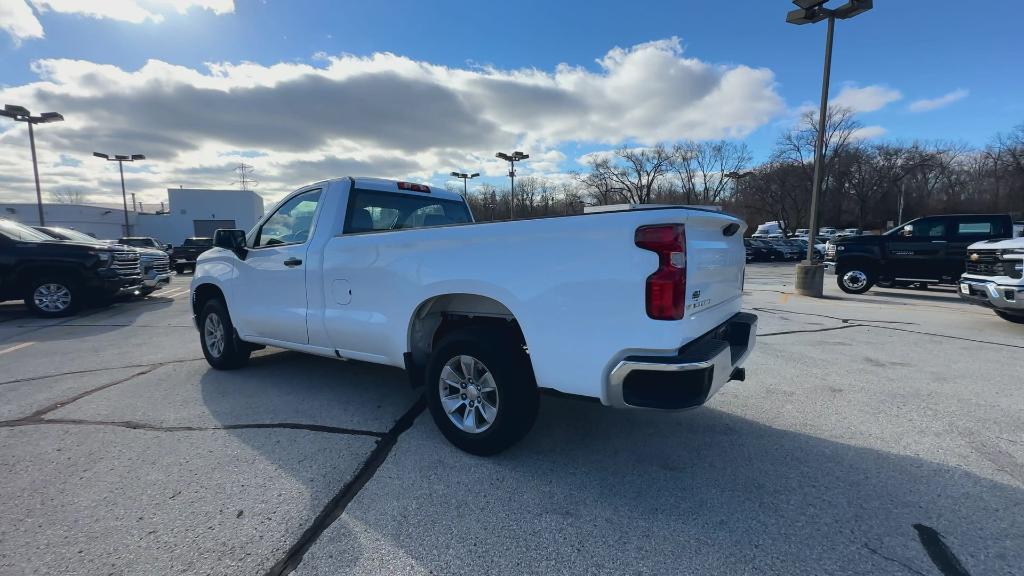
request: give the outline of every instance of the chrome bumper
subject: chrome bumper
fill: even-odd
[[[747,313],[738,313],[728,321],[683,348],[675,356],[632,356],[624,358],[611,371],[606,388],[606,400],[612,407],[647,408],[678,410],[701,406],[729,380],[743,380],[746,372],[740,367],[756,344],[757,316]]]
[[[972,304],[993,308],[1016,310],[1024,310],[1024,286],[1014,285],[1001,285],[994,282],[967,278],[961,278],[959,282],[959,294],[961,299]]]

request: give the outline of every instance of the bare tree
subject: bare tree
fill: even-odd
[[[664,145],[659,144],[652,147],[640,148],[632,148],[622,147],[616,150],[614,157],[607,157],[593,160],[591,164],[591,172],[599,181],[611,184],[610,190],[618,191],[627,202],[639,204],[650,203],[658,183],[671,169],[674,156]]]
[[[78,189],[64,187],[48,192],[52,202],[60,204],[81,204],[85,202],[87,196],[85,193]]]
[[[715,142],[697,142],[689,141],[677,144],[673,148],[674,157],[671,167],[679,178],[684,198],[686,204],[718,204],[729,189],[729,181],[726,174],[744,169],[751,161],[752,155],[747,144],[722,140]]]

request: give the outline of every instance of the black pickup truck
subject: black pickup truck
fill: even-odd
[[[857,294],[865,292],[877,284],[884,287],[917,284],[924,286],[931,284],[955,284],[963,272],[968,246],[974,242],[997,238],[1010,238],[1013,233],[1013,222],[1009,215],[986,214],[928,216],[909,221],[879,236],[851,236],[832,241],[828,246],[825,260],[830,272],[836,274],[838,286],[846,293]]]
[[[109,298],[137,290],[141,283],[140,257],[138,252],[128,247],[95,243],[60,241],[31,228],[10,220],[0,219],[0,301],[21,299],[32,312],[41,317],[56,317],[71,314],[89,301]]]
[[[172,255],[175,271],[180,274],[190,268],[194,270],[196,261],[199,255],[213,247],[213,239],[204,237],[187,238],[181,246],[173,248]]]

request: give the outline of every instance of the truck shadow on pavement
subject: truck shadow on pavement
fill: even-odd
[[[768,426],[718,409],[705,408],[681,414],[614,410],[581,401],[545,395],[536,427],[522,443],[493,458],[477,458],[458,451],[443,439],[426,413],[420,415],[331,526],[314,538],[297,574],[370,573],[479,573],[488,574],[561,573],[788,574],[939,573],[914,524],[938,531],[943,545],[973,574],[1011,573],[1024,564],[1024,521],[1024,466],[994,439],[988,450],[1003,450],[1012,466],[987,478],[954,466]],[[215,419],[226,426],[241,421],[290,421],[386,432],[416,400],[400,370],[278,352],[254,359],[247,369],[228,373],[209,371],[201,379],[203,401]],[[284,469],[295,465],[286,443],[251,442],[251,447]],[[243,430],[231,430],[244,443],[250,436]],[[294,469],[295,478],[309,475]]]

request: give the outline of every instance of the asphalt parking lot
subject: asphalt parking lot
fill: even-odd
[[[826,299],[814,300],[792,295],[793,264],[749,264],[745,307],[760,317],[758,347],[748,362],[747,381],[730,383],[706,407],[683,414],[617,410],[546,395],[537,425],[525,441],[504,454],[486,459],[466,455],[444,442],[400,370],[267,349],[240,372],[215,372],[203,360],[188,308],[187,277],[146,299],[120,303],[60,321],[34,319],[17,302],[0,307],[0,574],[620,574],[1024,574],[1024,328],[960,302],[952,287],[927,290],[873,290],[862,296],[844,295],[826,278]]]

